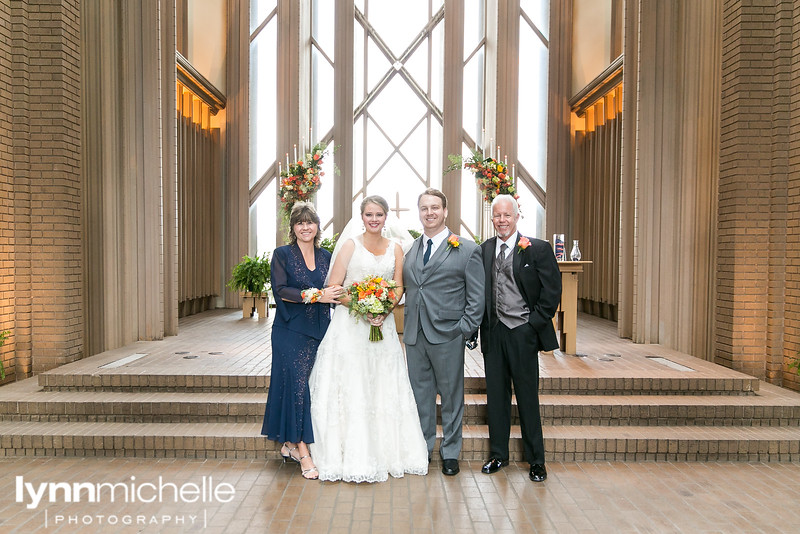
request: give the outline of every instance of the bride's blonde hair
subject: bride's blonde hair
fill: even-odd
[[[360,213],[363,215],[366,205],[371,203],[380,206],[384,210],[384,214],[388,215],[389,209],[388,202],[381,196],[377,195],[372,195],[364,198],[360,206]]]

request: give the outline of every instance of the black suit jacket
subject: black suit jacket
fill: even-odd
[[[539,350],[554,350],[559,346],[552,320],[560,303],[561,293],[561,274],[553,252],[548,242],[534,238],[528,238],[531,244],[523,250],[519,246],[520,233],[516,234],[515,245],[512,249],[513,259],[513,277],[530,311],[529,322],[537,334]],[[489,348],[490,326],[496,321],[496,315],[492,300],[494,288],[492,273],[497,238],[493,237],[484,242],[481,246],[486,278],[485,292],[486,298],[486,307],[480,329],[481,339],[481,350],[485,354]]]

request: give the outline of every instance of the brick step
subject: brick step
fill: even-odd
[[[38,383],[44,391],[101,391],[134,392],[144,391],[246,393],[265,393],[269,386],[270,377],[266,375],[173,374],[89,373],[65,373],[52,371],[38,375]],[[719,378],[682,376],[666,378],[618,376],[583,378],[563,376],[540,377],[540,393],[554,395],[723,395],[731,396],[752,395],[759,390],[759,379],[744,375]],[[465,392],[473,394],[485,393],[485,379],[481,377],[465,377]]]
[[[750,396],[704,396],[666,395],[640,396],[539,395],[542,425],[654,426],[800,426],[800,397],[785,398],[772,392],[766,392]],[[464,424],[485,424],[487,415],[486,395],[465,395]],[[512,397],[512,424],[519,424],[516,398]]]
[[[101,392],[39,391],[14,400],[0,399],[0,421],[41,421],[96,422],[161,423],[254,423],[263,421],[267,393],[197,393],[193,394],[161,392]]]
[[[13,421],[127,422],[150,423],[258,423],[262,421],[266,399],[266,393],[103,392],[41,391],[33,381],[29,381],[24,389],[22,383],[0,390],[0,420]],[[800,397],[765,386],[758,394],[749,396],[634,396],[540,395],[543,425],[653,426],[661,425],[678,426],[800,426]],[[486,424],[486,395],[466,394],[464,424]],[[518,423],[516,406],[512,406],[513,425]]]
[[[144,425],[132,423],[0,422],[0,456],[100,456],[123,457],[234,458],[278,458],[278,445],[259,435],[260,425],[252,423],[209,423],[201,425],[186,423],[156,423]],[[545,428],[546,460],[554,461],[800,461],[800,428],[794,427],[657,427],[553,426]],[[488,429],[484,426],[465,426],[461,460],[483,461],[488,457]],[[523,462],[522,445],[518,427],[512,427],[510,442],[510,460]]]

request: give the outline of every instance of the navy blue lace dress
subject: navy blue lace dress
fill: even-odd
[[[315,270],[308,270],[298,245],[288,245],[277,248],[274,252],[271,265],[271,283],[276,305],[276,313],[272,327],[272,367],[270,384],[263,425],[261,433],[273,441],[313,443],[314,439],[310,413],[309,376],[315,360],[318,346],[330,323],[330,304],[302,304],[301,290],[312,288],[323,288],[332,255],[325,249],[315,249]]]

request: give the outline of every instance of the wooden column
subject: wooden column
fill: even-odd
[[[570,131],[571,115],[568,101],[571,93],[572,31],[572,2],[563,0],[551,0],[549,33],[550,37],[549,60],[548,102],[547,151],[546,212],[545,233],[547,237],[556,232],[572,235],[570,224],[570,198],[571,184]]]
[[[444,31],[445,47],[450,53],[444,56],[443,118],[443,169],[434,169],[434,172],[442,172],[449,163],[448,154],[462,154],[463,80],[463,72],[464,40],[463,36],[464,16],[464,3],[460,0],[445,0],[445,8]],[[461,209],[461,185],[462,177],[460,172],[453,172],[443,176],[442,191],[449,200],[446,224],[451,231],[460,233]]]
[[[223,260],[223,280],[229,280],[232,269],[248,251],[249,219],[249,20],[248,3],[229,1],[228,6],[228,25],[227,48],[228,54],[226,78],[227,97],[226,116],[224,184],[224,220],[225,236]],[[238,292],[233,292],[223,289],[225,296],[224,307],[237,308],[241,306]]]
[[[495,138],[491,153],[495,153],[498,144],[501,148],[500,160],[508,154],[509,165],[517,160],[518,105],[519,91],[518,85],[519,75],[519,24],[520,12],[518,0],[507,2],[498,2],[498,17],[499,27],[497,37],[497,53],[496,108]]]
[[[354,167],[353,144],[354,135],[353,130],[354,97],[352,84],[354,69],[353,63],[354,53],[354,34],[355,14],[354,5],[351,0],[336,0],[335,21],[335,33],[337,37],[335,41],[334,100],[334,142],[341,147],[334,157],[341,174],[335,179],[339,185],[334,193],[334,206],[336,207],[333,225],[335,234],[342,231],[352,215],[353,191],[353,171]]]

